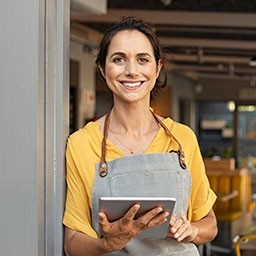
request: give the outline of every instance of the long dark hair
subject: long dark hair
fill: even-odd
[[[149,40],[152,46],[156,63],[158,65],[160,59],[164,65],[164,60],[163,55],[159,41],[155,33],[151,27],[143,21],[134,17],[130,16],[129,17],[125,17],[120,21],[113,26],[108,30],[105,33],[100,43],[98,48],[98,52],[96,60],[96,64],[101,67],[104,72],[105,69],[106,57],[108,53],[109,46],[113,37],[120,31],[129,30],[136,30],[144,34]],[[155,96],[158,93],[159,89],[165,87],[167,82],[167,76],[166,71],[163,64],[162,70],[164,75],[163,82],[158,79],[156,81],[154,88],[151,93],[151,96]]]

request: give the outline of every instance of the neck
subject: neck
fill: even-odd
[[[122,151],[125,155],[136,154],[140,154],[145,153],[151,144],[157,133],[159,129],[158,124],[151,112],[149,107],[140,109],[136,108],[120,108],[115,105],[112,110],[109,117],[108,136],[108,139]]]
[[[150,130],[155,127],[156,129],[158,126],[156,122],[155,122],[154,118],[151,113],[149,107],[136,107],[128,108],[116,107],[114,106],[112,110],[110,118],[110,123],[113,131],[114,130],[120,132],[118,133],[123,133],[130,134],[135,136],[139,136]]]

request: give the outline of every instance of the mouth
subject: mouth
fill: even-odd
[[[130,81],[121,81],[123,82],[119,82],[126,88],[131,89],[135,89],[140,87],[144,82],[145,81],[135,81],[137,82],[133,81],[134,82]]]

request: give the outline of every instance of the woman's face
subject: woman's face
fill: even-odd
[[[114,99],[115,101],[119,100],[131,103],[145,100],[148,104],[150,96],[150,92],[153,88],[158,77],[162,66],[161,62],[157,63],[155,59],[152,45],[146,36],[142,33],[136,30],[129,31],[129,30],[119,32],[113,37],[108,49],[108,53],[106,57],[105,68],[105,73],[102,69],[103,76],[104,75],[108,86],[114,94]]]

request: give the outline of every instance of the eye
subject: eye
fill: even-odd
[[[149,62],[149,59],[145,57],[141,57],[138,59],[139,63],[145,63]]]
[[[114,59],[113,57],[113,62],[116,63],[124,63],[125,61],[126,60],[122,57],[115,57]]]

